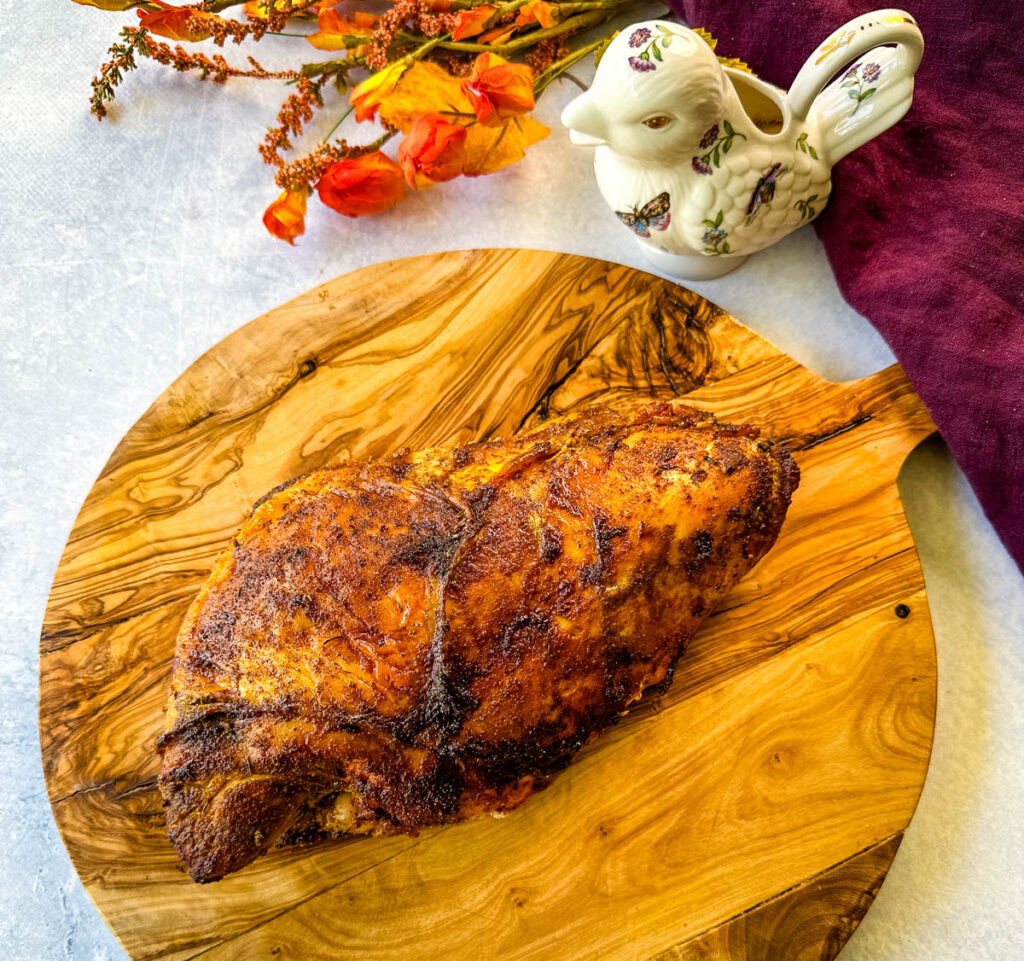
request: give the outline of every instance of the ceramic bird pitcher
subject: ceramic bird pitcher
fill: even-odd
[[[648,21],[626,28],[614,39],[600,62],[591,89],[568,104],[561,118],[575,144],[595,147],[595,171],[600,192],[624,226],[632,231],[648,259],[664,273],[690,280],[717,277],[739,266],[748,255],[774,243],[820,214],[831,192],[830,169],[839,159],[902,119],[911,104],[915,73],[923,53],[923,38],[911,15],[889,8],[860,16],[838,29],[816,49],[802,67],[788,93],[740,69],[721,65],[709,44],[698,34],[674,22]]]

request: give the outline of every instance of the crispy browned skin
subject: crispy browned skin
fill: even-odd
[[[437,449],[314,472],[264,498],[218,562],[183,623],[178,637],[160,778],[171,840],[195,880],[211,882],[246,865],[273,843],[345,833],[393,833],[512,809],[564,767],[589,736],[615,721],[646,687],[667,681],[685,643],[720,600],[774,543],[799,476],[793,459],[749,428],[724,426],[691,408],[655,403],[626,414],[600,407],[524,436],[452,449]]]

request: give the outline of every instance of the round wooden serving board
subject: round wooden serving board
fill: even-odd
[[[481,250],[387,262],[338,278],[251,322],[211,349],[162,394],[118,446],[85,502],[65,549],[50,597],[41,642],[40,722],[45,773],[55,818],[84,885],[132,958],[508,961],[651,961],[832,959],[875,897],[914,810],[928,765],[935,708],[936,656],[921,571],[895,482],[905,455],[935,428],[898,366],[848,385],[825,382],[693,292],[630,268],[545,252]],[[328,462],[510,433],[553,412],[637,392],[686,399],[728,421],[752,421],[791,445],[803,476],[777,546],[738,586],[694,639],[667,693],[645,698],[619,725],[588,746],[554,784],[507,817],[426,830],[416,837],[364,838],[274,852],[220,883],[200,887],[188,880],[167,839],[156,782],[160,733],[176,630],[213,560],[267,489]]]

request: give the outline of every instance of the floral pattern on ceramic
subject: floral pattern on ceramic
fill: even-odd
[[[797,139],[796,144],[797,149],[807,154],[813,159],[818,160],[818,153],[814,146],[808,142],[809,133],[804,130]]]
[[[724,132],[720,133],[719,124],[715,124],[705,132],[698,146],[708,152],[700,156],[694,156],[691,161],[692,168],[699,174],[708,175],[721,164],[722,155],[726,154],[731,150],[735,137],[747,139],[744,134],[737,133],[729,120],[723,119],[721,126]]]
[[[722,226],[724,212],[719,210],[714,220],[706,219],[702,222],[706,228],[701,239],[704,246],[703,252],[708,255],[716,256],[730,253],[730,247],[727,241],[728,233]]]
[[[670,202],[669,192],[663,192],[641,207],[634,206],[631,212],[616,211],[616,216],[637,235],[644,238],[649,238],[651,229],[662,231],[667,229],[671,223]]]
[[[840,158],[895,123],[909,107],[923,44],[913,19],[899,11],[884,11],[855,19],[835,32],[806,62],[788,93],[734,67],[723,65],[706,39],[676,22],[646,21],[626,29],[611,42],[600,60],[591,88],[566,106],[562,119],[574,143],[594,147],[595,175],[603,198],[657,268],[681,278],[702,279],[719,275],[739,264],[744,256],[771,245],[820,214],[830,195],[832,166]],[[869,98],[870,108],[857,108]]]
[[[848,90],[848,97],[856,102],[853,113],[857,112],[862,102],[866,100],[876,92],[877,87],[869,87],[865,85],[874,83],[879,79],[881,72],[880,65],[872,62],[855,64],[844,76],[841,87]]]
[[[799,199],[795,202],[794,206],[800,213],[803,220],[811,220],[816,216],[818,212],[813,203],[819,199],[817,194],[813,194],[805,198]]]
[[[635,72],[648,72],[656,69],[657,62],[663,62],[662,51],[671,47],[672,31],[665,25],[658,23],[654,26],[658,34],[652,37],[652,30],[648,27],[641,27],[635,30],[630,34],[628,43],[631,49],[643,49],[638,55],[629,57],[628,63]]]

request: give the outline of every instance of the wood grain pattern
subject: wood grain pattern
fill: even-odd
[[[86,888],[133,958],[562,959],[653,961],[831,959],[871,904],[916,804],[928,764],[935,707],[935,653],[921,571],[896,490],[895,477],[907,453],[935,428],[898,367],[852,384],[825,383],[705,300],[666,281],[604,262],[532,251],[470,251],[378,265],[332,281],[254,321],[217,345],[162,394],[114,452],[78,516],[53,586],[41,640],[40,722],[45,774],[56,820]],[[668,692],[646,698],[542,793],[508,817],[424,831],[416,838],[353,839],[310,849],[281,849],[212,887],[191,884],[167,841],[156,787],[157,753],[176,629],[212,561],[266,489],[333,460],[509,433],[554,413],[600,400],[634,403],[652,396],[684,396],[726,420],[751,420],[791,444],[804,476],[776,548],[739,585],[693,641]]]

